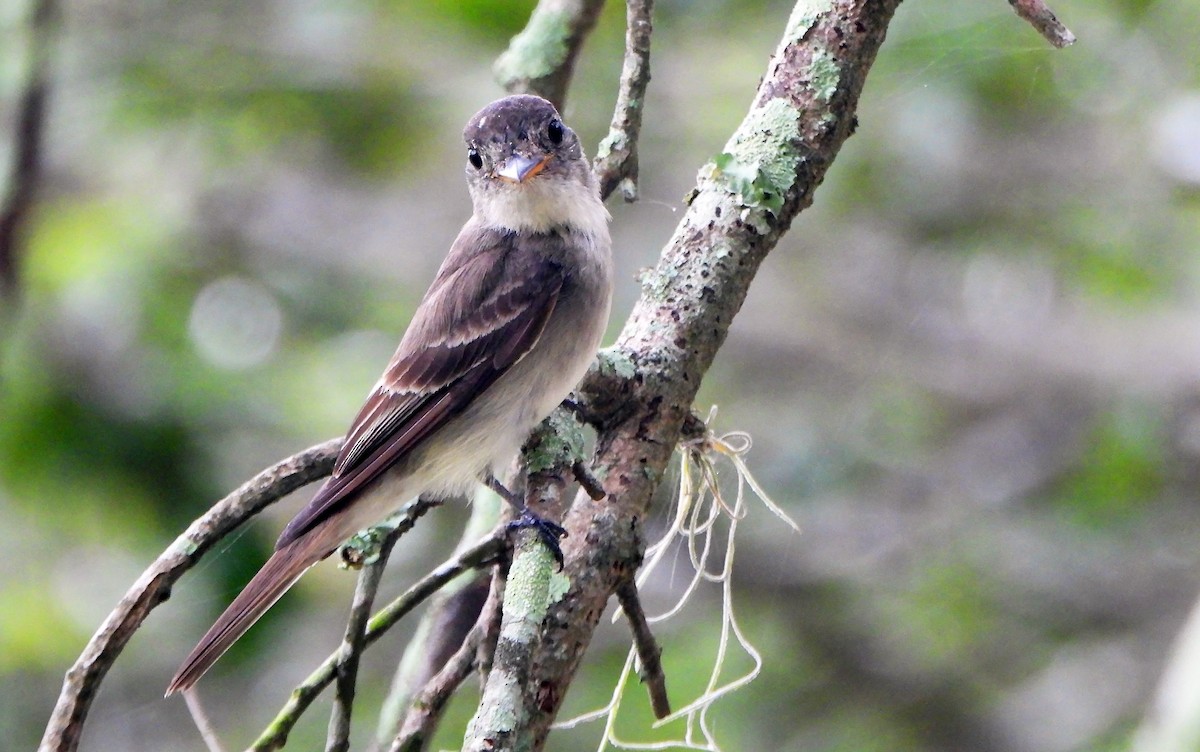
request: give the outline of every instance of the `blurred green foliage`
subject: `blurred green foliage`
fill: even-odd
[[[281,72],[264,80],[263,61],[240,55],[235,51],[205,51],[220,54],[225,63],[218,71],[221,79],[188,80],[202,63],[195,60],[175,60],[179,72],[147,61],[126,71],[121,84],[125,94],[117,100],[114,125],[125,128],[135,127],[158,131],[171,125],[199,128],[212,140],[204,145],[216,159],[232,163],[264,153],[283,152],[298,142],[326,145],[340,165],[368,176],[384,177],[404,167],[424,143],[422,136],[437,125],[424,116],[426,103],[407,81],[362,74],[351,81],[302,81]]]
[[[1053,503],[1086,528],[1107,528],[1136,521],[1147,505],[1152,504],[1163,492],[1167,477],[1168,455],[1162,423],[1155,419],[1154,411],[1127,408],[1098,416],[1087,438],[1087,444],[1080,456],[1081,466],[1064,476],[1052,497]]]

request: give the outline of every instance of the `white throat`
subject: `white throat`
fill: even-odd
[[[506,228],[515,231],[547,232],[556,227],[566,227],[594,236],[606,232],[610,216],[593,188],[571,180],[535,178],[525,184],[501,186],[497,189],[479,191],[474,200],[476,214],[486,226]]]

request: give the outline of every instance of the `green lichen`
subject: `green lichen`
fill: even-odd
[[[523,455],[528,472],[533,474],[571,466],[577,461],[582,459],[585,441],[582,427],[576,419],[564,410],[560,409],[555,411],[541,424],[525,447]]]
[[[197,544],[189,535],[185,534],[178,537],[171,546],[172,550],[185,556],[190,557],[194,555],[198,548]]]
[[[385,524],[369,528],[360,531],[351,537],[343,546],[339,566],[343,569],[360,569],[365,566],[375,563],[378,559],[383,542],[394,527],[389,527]]]
[[[559,571],[552,571],[548,587],[548,603],[553,604],[562,600],[570,588],[570,578]]]
[[[723,152],[713,158],[713,177],[718,179],[733,193],[738,195],[741,203],[746,206],[761,207],[775,214],[782,208],[783,200],[782,194],[769,180],[760,162],[742,162],[733,153]]]
[[[525,536],[530,545],[518,544],[518,551],[513,560],[506,585],[506,591],[503,605],[504,623],[501,636],[525,644],[531,644],[537,639],[537,633],[549,607],[552,575],[557,566],[548,548],[542,544],[535,531],[529,531]]]
[[[821,102],[827,103],[836,92],[840,82],[840,70],[833,55],[824,49],[816,49],[813,54],[809,68],[810,78],[809,87]]]
[[[601,162],[606,160],[615,152],[624,151],[628,149],[628,138],[626,133],[619,129],[612,129],[609,133],[600,143],[597,148],[597,153],[596,160]]]
[[[376,525],[361,530],[346,541],[342,546],[339,568],[356,570],[378,561],[382,546],[386,538],[398,527],[412,516],[414,508],[419,504],[419,500],[413,500]]]
[[[821,13],[826,12],[830,9],[830,3],[826,0],[801,0],[795,4],[790,16],[780,46],[785,46],[802,41],[807,33],[815,24]]]
[[[661,299],[673,285],[674,280],[677,276],[677,272],[673,269],[645,268],[639,274],[639,281],[645,294],[651,298]]]
[[[788,47],[803,42],[809,32],[815,25],[821,16],[831,11],[831,4],[826,0],[801,0],[794,8],[776,56],[782,56]],[[840,71],[836,63],[836,58],[826,49],[814,45],[811,61],[808,68],[809,88],[820,102],[828,102],[836,91],[840,80]]]
[[[796,179],[796,163],[799,158],[799,111],[784,99],[775,98],[750,112],[723,151],[712,160],[709,176],[737,195],[742,206],[750,210],[745,219],[761,232],[765,232],[765,223],[754,211],[764,211],[777,216],[783,205],[785,197]]]
[[[751,111],[720,154],[716,155],[707,167],[707,175],[737,196],[742,209],[738,217],[760,233],[766,233],[770,228],[767,215],[778,216],[797,177],[797,164],[801,159],[799,126],[802,113],[784,98],[773,98]],[[830,3],[826,0],[802,0],[794,7],[778,54],[782,55],[787,47],[803,41],[823,13],[830,12]],[[809,70],[810,87],[817,102],[826,103],[834,95],[840,82],[840,70],[833,55],[819,48],[814,51]]]
[[[614,347],[610,347],[600,351],[597,356],[599,372],[603,375],[615,375],[623,379],[633,378],[636,372],[636,368],[631,358],[622,351]]]
[[[546,77],[559,68],[569,52],[567,42],[570,35],[570,15],[559,12],[535,12],[530,18],[528,25],[512,39],[507,50],[498,58],[493,67],[493,73],[502,84],[513,81],[530,80]]]

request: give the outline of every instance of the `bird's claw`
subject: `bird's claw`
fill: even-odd
[[[532,528],[536,530],[540,539],[549,550],[557,563],[560,572],[564,565],[564,557],[559,543],[560,539],[567,537],[568,533],[565,528],[541,517],[526,508],[519,518],[508,523],[506,528],[510,531],[514,531],[524,528]]]

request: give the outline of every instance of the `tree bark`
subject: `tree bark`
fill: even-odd
[[[760,265],[801,210],[808,207],[832,160],[854,128],[854,114],[862,88],[899,0],[838,0],[818,9],[801,2],[794,10],[747,116],[720,154],[702,169],[688,209],[654,269],[642,278],[642,294],[615,346],[604,353],[579,390],[600,424],[593,467],[603,480],[607,498],[597,503],[580,492],[563,523],[571,534],[563,546],[571,591],[549,610],[525,699],[530,712],[534,749],[541,749],[609,597],[640,562],[645,548],[640,528],[654,490],[663,475],[702,378],[718,351]]]

